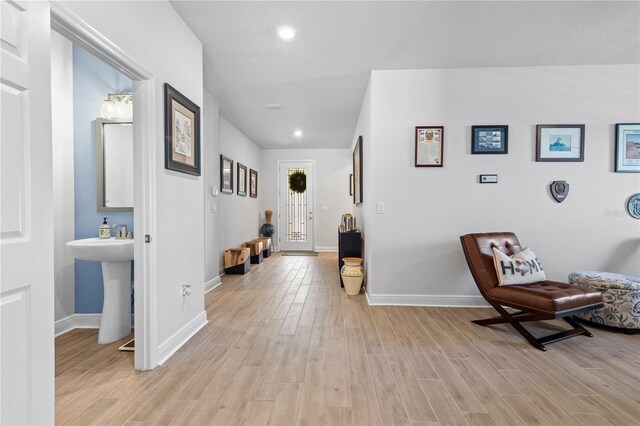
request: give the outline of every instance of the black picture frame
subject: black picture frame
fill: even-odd
[[[166,82],[164,86],[165,104],[164,112],[165,126],[165,168],[171,170],[199,177],[201,173],[200,162],[200,108],[194,103]]]
[[[508,125],[474,125],[471,129],[471,154],[508,154]]]
[[[584,162],[585,124],[538,124],[536,127],[536,162]]]
[[[444,161],[443,157],[444,149],[444,126],[415,126],[415,156],[414,167],[443,167]]]
[[[220,155],[220,191],[223,193],[233,194],[233,185],[234,181],[233,176],[233,160],[223,155]]]
[[[237,164],[237,188],[236,193],[240,196],[247,196],[247,167],[239,162]]]
[[[362,195],[363,183],[362,167],[363,159],[363,152],[362,150],[363,140],[362,136],[359,136],[354,148],[353,155],[353,173],[354,179],[353,202],[355,204],[359,204],[363,202],[363,193]]]
[[[256,170],[250,169],[249,172],[249,196],[253,198],[257,198],[258,196],[258,173]]]
[[[353,196],[354,190],[354,176],[353,174],[349,174],[349,195],[352,196]]]
[[[615,126],[615,161],[614,168],[616,173],[640,173],[640,123],[617,123]]]

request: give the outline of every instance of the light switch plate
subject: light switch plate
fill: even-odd
[[[384,214],[386,210],[386,206],[384,202],[378,202],[377,205],[377,213],[380,214]]]
[[[212,196],[217,196],[218,194],[218,187],[212,185],[211,187],[210,185],[210,192]]]
[[[479,175],[479,183],[498,183],[498,175],[496,174],[488,174],[484,175]]]

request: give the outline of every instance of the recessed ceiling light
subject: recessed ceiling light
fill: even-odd
[[[282,26],[277,29],[277,32],[280,38],[286,41],[292,40],[295,36],[296,32],[295,29],[289,26]]]
[[[303,136],[302,135],[302,131],[301,130],[298,130],[294,131],[294,136],[299,137]]]

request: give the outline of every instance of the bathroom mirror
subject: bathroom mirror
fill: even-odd
[[[133,211],[133,129],[131,121],[114,120],[98,118],[96,122],[97,160],[98,212],[128,212]]]

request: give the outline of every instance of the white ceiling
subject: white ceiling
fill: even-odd
[[[604,64],[640,64],[640,2],[572,2],[566,1],[544,2],[531,1],[483,2],[358,1],[266,2],[171,1],[173,6],[204,45],[204,87],[218,99],[222,115],[262,148],[330,148],[350,146],[370,70]],[[276,28],[282,25],[292,25],[298,32],[293,42],[283,42],[276,36]],[[267,110],[264,105],[268,102],[282,103],[282,110]],[[302,139],[293,137],[295,128],[304,131]]]

